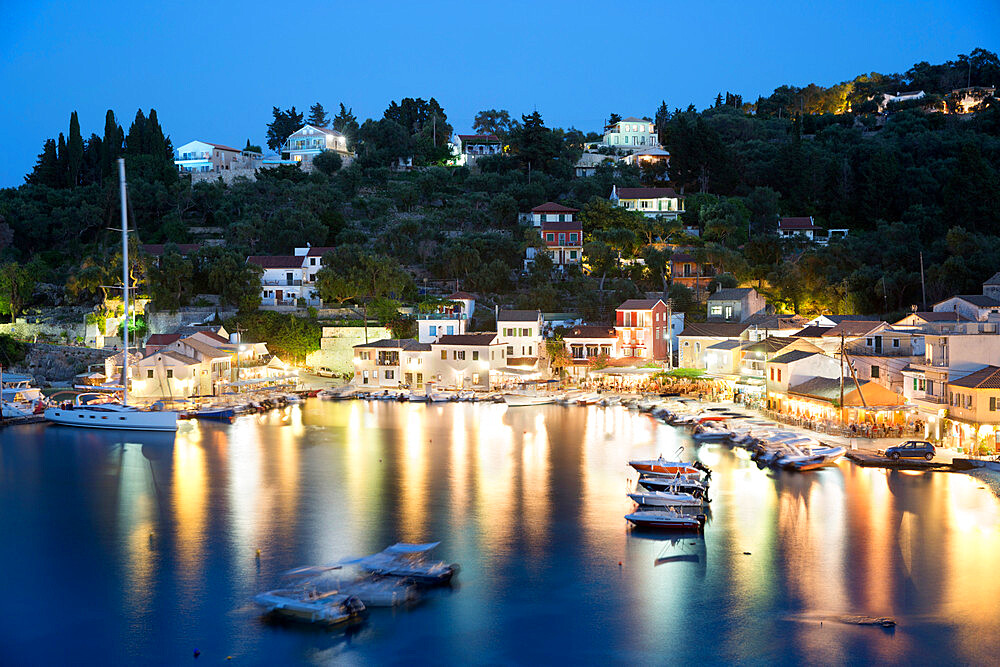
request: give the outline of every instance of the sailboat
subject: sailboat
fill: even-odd
[[[170,411],[147,411],[128,405],[128,382],[129,354],[127,321],[129,310],[129,266],[127,232],[128,228],[126,198],[125,163],[121,157],[118,161],[119,167],[122,233],[123,267],[123,301],[126,324],[123,328],[122,402],[101,402],[101,395],[91,394],[79,394],[71,405],[52,407],[45,410],[46,419],[57,424],[80,427],[125,430],[164,431],[176,431],[178,413]]]

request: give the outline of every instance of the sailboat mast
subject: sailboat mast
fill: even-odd
[[[123,301],[124,315],[122,339],[123,343],[123,369],[122,373],[123,391],[122,405],[127,405],[128,393],[128,323],[129,301],[129,266],[128,251],[126,193],[125,162],[124,158],[118,158],[120,186],[122,247],[123,261]]]

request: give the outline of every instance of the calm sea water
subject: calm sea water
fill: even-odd
[[[229,655],[239,664],[540,663],[682,664],[687,663],[995,663],[1000,648],[1000,504],[981,479],[956,474],[913,474],[858,468],[848,463],[813,474],[772,473],[723,446],[694,447],[682,432],[621,408],[573,407],[510,408],[493,404],[423,404],[308,401],[305,406],[237,420],[233,425],[185,423],[175,437],[35,426],[0,429],[0,664],[172,664],[222,661]],[[276,586],[284,569],[366,555],[397,541],[442,541],[436,556],[462,565],[457,585],[408,610],[374,609],[364,624],[348,633],[265,623],[249,601],[254,593]],[[714,468],[711,515],[703,538],[635,535],[625,526],[627,458],[674,454],[680,446]],[[837,617],[856,614],[897,618],[895,631],[844,624]]]

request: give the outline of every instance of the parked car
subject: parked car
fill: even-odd
[[[317,375],[324,377],[334,377],[334,373],[333,370],[327,367],[320,367],[317,372]]]
[[[918,440],[911,440],[898,445],[889,447],[885,451],[886,456],[895,460],[902,458],[924,458],[929,461],[933,459],[936,452],[935,448],[930,442]]]

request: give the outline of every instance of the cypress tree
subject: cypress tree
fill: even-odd
[[[141,109],[139,109],[131,126],[125,139],[124,151],[126,155],[135,156],[148,152],[144,144],[147,120]]]
[[[79,124],[77,111],[71,113],[66,156],[66,168],[67,186],[74,187],[80,183],[80,173],[83,160],[84,146]]]
[[[121,155],[122,145],[121,128],[117,123],[113,111],[109,109],[106,113],[106,119],[103,140],[101,144],[101,178],[102,180],[114,173],[114,168],[115,160]]]
[[[66,185],[67,163],[67,148],[64,135],[61,132],[58,136],[57,151],[57,168],[58,178],[57,176],[58,185],[53,184],[53,187],[63,187]]]
[[[90,138],[85,143],[80,179],[81,184],[101,183],[101,179],[102,139],[93,132]]]

